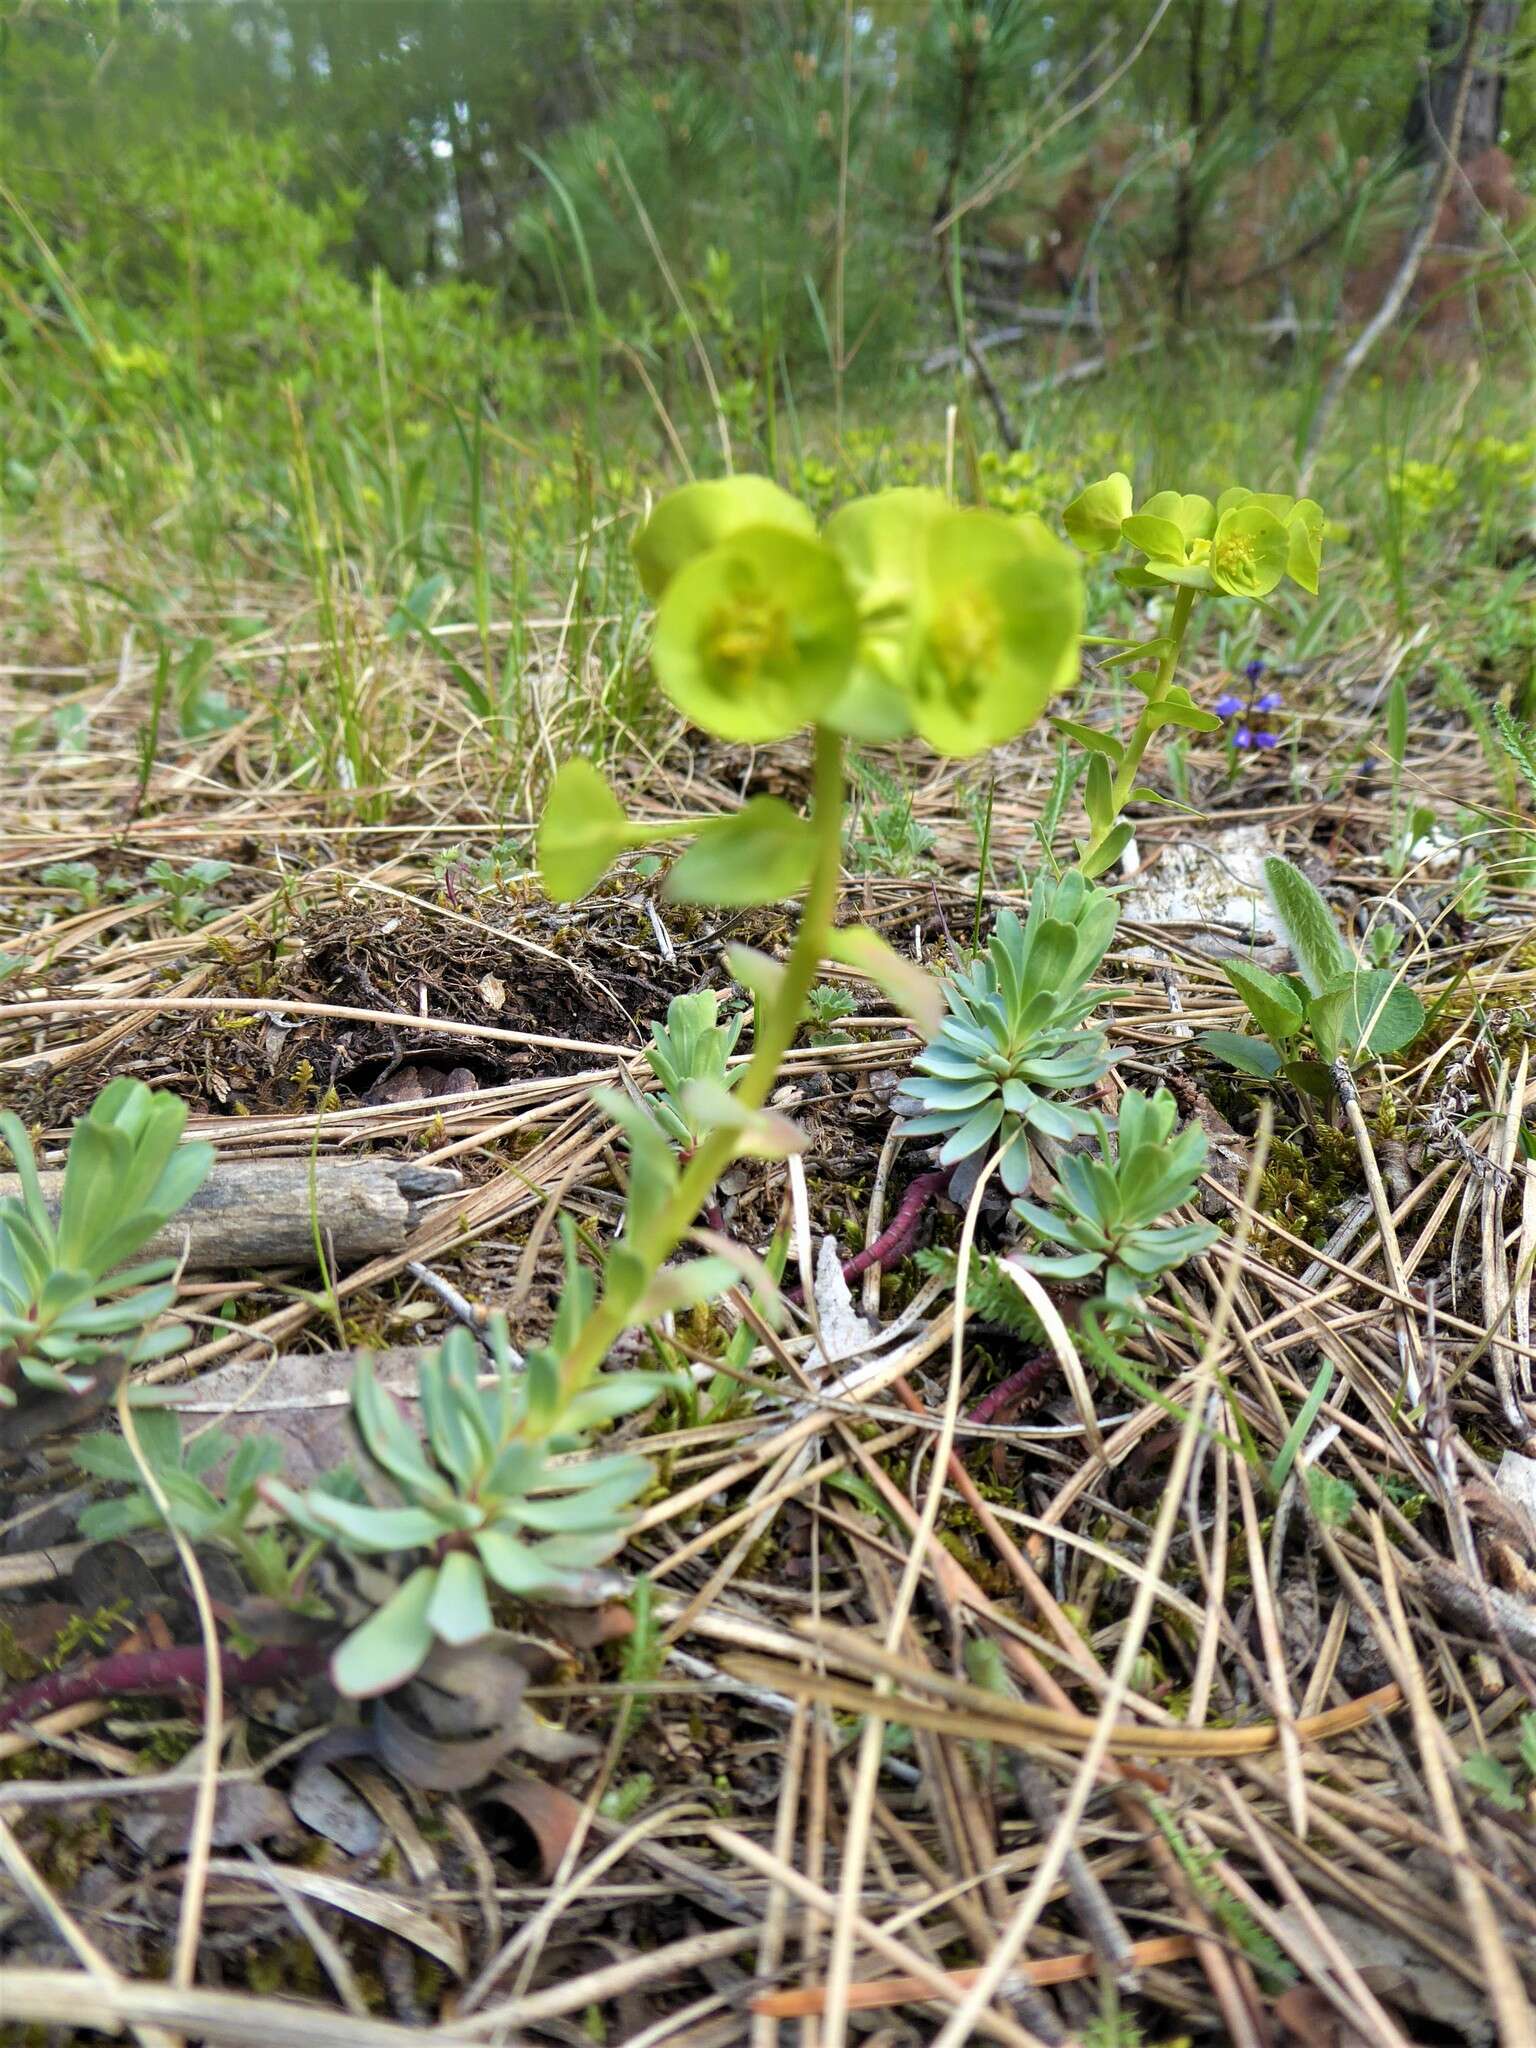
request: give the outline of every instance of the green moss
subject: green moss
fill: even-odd
[[[1325,1243],[1342,1204],[1360,1185],[1359,1159],[1351,1136],[1321,1123],[1312,1134],[1274,1138],[1262,1180],[1259,1209],[1313,1247]],[[1299,1271],[1306,1263],[1303,1253],[1261,1229],[1254,1236],[1265,1257],[1286,1271]]]
[[[14,1631],[9,1624],[0,1623],[0,1674],[13,1683],[24,1683],[40,1675],[44,1668],[43,1663],[17,1641]]]

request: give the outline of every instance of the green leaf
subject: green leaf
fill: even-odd
[[[1215,714],[1191,703],[1185,703],[1173,698],[1166,698],[1149,706],[1143,715],[1149,728],[1154,731],[1171,724],[1195,731],[1209,732],[1221,730],[1223,720]]]
[[[1300,499],[1286,517],[1288,542],[1287,573],[1296,583],[1315,596],[1319,592],[1322,544],[1326,522],[1322,509],[1311,499]]]
[[[684,1083],[683,1104],[696,1131],[727,1130],[733,1133],[737,1156],[779,1160],[804,1151],[809,1143],[805,1133],[787,1117],[772,1109],[748,1107],[724,1084],[703,1077]]]
[[[826,957],[870,979],[908,1017],[921,1037],[928,1041],[938,1033],[945,1013],[942,986],[916,962],[896,952],[883,937],[866,925],[833,928],[825,943]]]
[[[1284,1043],[1300,1029],[1304,1018],[1302,1003],[1288,982],[1251,962],[1225,959],[1220,964],[1225,975],[1245,1004],[1260,1030],[1271,1040]]]
[[[1514,1774],[1506,1764],[1487,1752],[1475,1752],[1461,1759],[1462,1776],[1479,1794],[1504,1811],[1523,1812],[1525,1803],[1516,1786]]]
[[[1094,754],[1089,761],[1084,793],[1084,807],[1096,838],[1102,837],[1115,822],[1115,807],[1110,772],[1102,754]]]
[[[1139,587],[1155,588],[1160,584],[1173,584],[1199,591],[1208,591],[1218,587],[1208,562],[1183,563],[1157,558],[1149,558],[1145,565],[1145,583]]]
[[[1305,1485],[1309,1502],[1320,1523],[1327,1528],[1342,1528],[1348,1524],[1357,1501],[1356,1491],[1348,1481],[1335,1477],[1315,1464],[1306,1468]]]
[[[302,1498],[309,1518],[325,1527],[345,1545],[369,1552],[382,1553],[431,1545],[447,1532],[442,1518],[418,1507],[377,1508],[365,1503],[340,1498],[314,1487]]]
[[[1089,751],[1103,755],[1118,766],[1124,754],[1123,744],[1111,735],[1093,728],[1054,716],[1048,721],[1055,730]]]
[[[1329,1005],[1329,1017],[1335,1043],[1352,1054],[1364,1051],[1375,1057],[1385,1057],[1403,1049],[1419,1035],[1424,1026],[1424,1010],[1418,997],[1401,983],[1391,969],[1384,968],[1355,969],[1311,1004],[1309,1014],[1316,1013],[1320,1003]]]
[[[1156,493],[1141,506],[1141,515],[1173,523],[1186,543],[1199,539],[1209,540],[1214,533],[1217,517],[1216,509],[1208,499],[1198,494],[1189,493],[1183,494],[1170,490]]]
[[[1199,1034],[1195,1041],[1198,1046],[1237,1070],[1263,1080],[1273,1080],[1279,1075],[1282,1065],[1281,1055],[1265,1040],[1230,1031],[1210,1030]]]
[[[783,964],[758,949],[733,942],[724,951],[725,964],[732,977],[750,992],[758,1006],[776,1001],[785,973]]]
[[[440,1573],[436,1566],[423,1566],[413,1572],[391,1599],[341,1644],[331,1659],[331,1680],[345,1697],[372,1698],[397,1688],[416,1673],[432,1649],[433,1631],[428,1616]]]
[[[1401,771],[1406,753],[1408,714],[1406,690],[1401,668],[1393,677],[1387,700],[1387,743],[1389,756],[1396,770]]]
[[[670,901],[733,907],[773,904],[798,892],[808,883],[815,859],[815,835],[811,825],[783,800],[772,796],[752,797],[739,812],[707,823],[667,875],[662,894]]]
[[[524,1599],[557,1599],[574,1589],[568,1569],[545,1556],[551,1545],[528,1545],[501,1529],[486,1529],[477,1533],[473,1540],[482,1562],[493,1581],[504,1590]]]
[[[1331,1068],[1318,1060],[1294,1059],[1283,1062],[1282,1073],[1292,1084],[1318,1100],[1328,1102],[1334,1094],[1334,1078]]]
[[[433,1634],[455,1647],[475,1641],[491,1633],[494,1626],[481,1567],[475,1556],[460,1550],[449,1552],[439,1568],[427,1611],[427,1621]]]
[[[1065,531],[1083,553],[1093,555],[1109,552],[1120,544],[1122,524],[1131,513],[1133,498],[1130,480],[1124,473],[1116,472],[1101,481],[1087,487],[1065,509],[1062,516]]]
[[[1176,643],[1164,636],[1127,646],[1114,654],[1100,658],[1094,666],[1102,670],[1148,662],[1160,663],[1166,657],[1175,652]]]
[[[1107,871],[1114,865],[1134,835],[1134,825],[1128,821],[1122,821],[1111,830],[1092,851],[1080,855],[1079,870],[1085,878],[1090,880]]]
[[[1183,564],[1187,553],[1184,535],[1174,520],[1153,516],[1144,512],[1125,519],[1121,528],[1125,539],[1148,556],[1157,560]]]
[[[1331,1361],[1325,1359],[1319,1366],[1308,1394],[1277,1455],[1269,1474],[1271,1488],[1278,1496],[1322,1406],[1334,1376],[1335,1369]]]
[[[81,1535],[89,1542],[105,1542],[118,1539],[140,1529],[156,1527],[162,1522],[159,1510],[145,1493],[137,1492],[114,1500],[93,1503],[81,1512],[78,1525]]]
[[[679,570],[735,532],[746,527],[775,527],[807,539],[815,536],[815,520],[809,509],[769,479],[755,474],[693,483],[669,493],[656,507],[632,545],[643,588],[652,601],[659,599]]]
[[[664,834],[631,825],[604,776],[590,761],[577,757],[562,764],[551,786],[538,832],[537,855],[541,882],[546,894],[556,901],[575,901],[594,887],[621,852],[632,845],[647,844]]]
[[[1340,935],[1332,913],[1316,888],[1299,870],[1281,856],[1271,855],[1263,861],[1266,889],[1278,923],[1294,955],[1306,987],[1315,996],[1353,970],[1354,962]]]
[[[1141,564],[1128,564],[1117,567],[1113,572],[1114,581],[1121,587],[1133,591],[1157,590],[1164,579],[1152,573],[1149,567]],[[1200,587],[1210,587],[1208,581]]]

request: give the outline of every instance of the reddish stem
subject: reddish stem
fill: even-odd
[[[906,1255],[913,1248],[923,1212],[932,1198],[944,1190],[951,1176],[951,1169],[939,1168],[920,1174],[909,1185],[887,1228],[865,1249],[842,1263],[843,1281],[851,1283],[876,1264],[887,1267]],[[790,1299],[799,1299],[799,1288],[790,1290]]]
[[[907,1254],[915,1242],[921,1215],[931,1199],[947,1187],[952,1172],[947,1168],[938,1168],[917,1176],[909,1185],[889,1225],[871,1245],[845,1263],[842,1268],[844,1280],[851,1282],[875,1264],[886,1266]]]
[[[1003,1417],[1005,1412],[1033,1390],[1045,1377],[1055,1363],[1054,1355],[1048,1353],[1038,1355],[987,1392],[964,1418],[968,1424],[989,1425]]]
[[[47,1674],[16,1689],[0,1703],[0,1730],[79,1703],[119,1695],[187,1692],[202,1693],[207,1681],[207,1659],[202,1646],[177,1646],[169,1649],[119,1653],[69,1670]],[[329,1644],[269,1645],[243,1657],[221,1649],[221,1671],[225,1686],[269,1683],[284,1678],[310,1676],[324,1667],[329,1655]]]

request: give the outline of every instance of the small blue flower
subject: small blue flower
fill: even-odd
[[[1268,751],[1275,748],[1278,743],[1277,735],[1267,731],[1260,731],[1252,735],[1253,743],[1257,748]]]
[[[1255,708],[1259,711],[1264,712],[1279,709],[1283,704],[1283,695],[1277,691],[1267,691],[1258,698]]]
[[[1224,719],[1234,716],[1244,708],[1244,700],[1237,694],[1226,692],[1218,697],[1213,707],[1216,715]]]
[[[1240,726],[1233,736],[1232,743],[1234,747],[1240,750],[1247,750],[1255,744],[1255,736],[1247,726]]]
[[[1257,683],[1265,672],[1266,664],[1260,659],[1256,658],[1251,660],[1246,664],[1244,673],[1249,683]]]

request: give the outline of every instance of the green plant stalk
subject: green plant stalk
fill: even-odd
[[[843,772],[842,737],[828,728],[816,727],[811,819],[815,840],[814,865],[792,951],[775,996],[761,1007],[759,1028],[748,1068],[733,1092],[744,1108],[757,1109],[765,1104],[796,1031],[822,959],[834,917],[841,872]],[[719,1130],[709,1133],[694,1152],[671,1199],[648,1230],[635,1238],[635,1250],[652,1268],[661,1266],[682,1240],[735,1151],[736,1133]],[[568,1401],[588,1382],[625,1326],[625,1310],[600,1298],[561,1363],[561,1394]]]
[[[1135,785],[1141,762],[1157,728],[1150,723],[1150,712],[1165,699],[1173,684],[1197,593],[1192,587],[1179,586],[1168,634],[1170,645],[1159,663],[1150,694],[1126,746],[1111,783],[1114,812],[1105,834],[1094,840],[1088,850],[1088,858],[1097,851],[1117,823]]]

